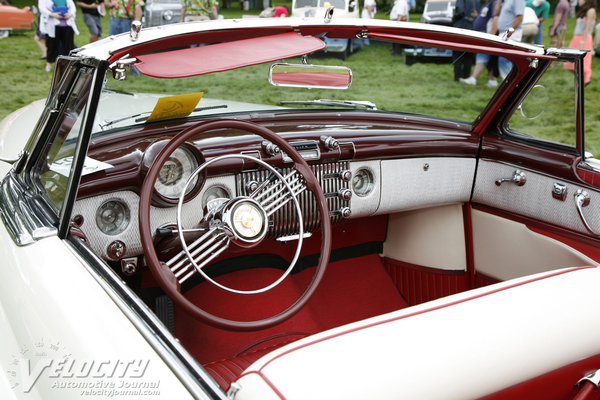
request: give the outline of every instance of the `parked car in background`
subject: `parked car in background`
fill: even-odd
[[[149,27],[170,24],[181,22],[181,11],[182,9],[180,0],[147,0],[145,4],[142,22],[143,27]]]
[[[423,13],[419,22],[447,26],[452,26],[452,18],[456,0],[427,0],[425,4]],[[404,48],[405,56],[405,61],[407,65],[411,65],[417,62],[451,62],[452,58],[452,50],[444,49],[416,46]]]
[[[0,39],[8,37],[11,30],[31,30],[33,27],[34,17],[29,7],[25,7],[21,9],[13,6],[0,4]]]
[[[293,0],[292,5],[291,16],[295,17],[324,19],[328,10],[333,7],[333,15],[336,19],[347,18],[360,18],[357,0]],[[329,53],[338,53],[344,60],[353,53],[359,50],[363,44],[363,40],[357,39],[342,39],[330,38],[324,35],[323,39],[326,44],[324,52]]]
[[[109,398],[177,399],[567,399],[597,386],[600,364],[600,163],[592,154],[600,154],[598,104],[584,100],[583,50],[544,48],[491,35],[438,25],[381,20],[296,18],[226,19],[139,29],[79,47],[57,61],[48,96],[5,117],[0,128],[0,399],[51,399]],[[513,68],[496,89],[481,85],[465,87],[453,81],[446,65],[407,66],[389,54],[392,43],[435,47],[507,57]],[[322,54],[324,36],[345,41],[360,36],[371,41],[359,56],[342,60]]]

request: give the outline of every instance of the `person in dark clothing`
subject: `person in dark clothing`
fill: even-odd
[[[454,27],[468,29],[472,29],[474,21],[478,14],[479,3],[478,0],[457,0],[455,7],[452,21]],[[462,78],[467,78],[471,75],[471,70],[474,60],[474,54],[457,51],[453,52],[452,60],[454,67],[454,80],[457,81]]]
[[[90,43],[98,40],[102,35],[102,26],[100,18],[105,15],[105,9],[103,0],[78,0],[76,4],[81,8],[84,22],[88,28],[90,33]]]

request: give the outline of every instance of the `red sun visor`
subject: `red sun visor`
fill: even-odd
[[[326,45],[322,40],[311,36],[303,36],[294,32],[289,32],[280,34],[196,47],[137,56],[139,62],[134,65],[142,73],[149,76],[160,78],[176,78],[187,77],[223,71],[299,56],[323,49]]]

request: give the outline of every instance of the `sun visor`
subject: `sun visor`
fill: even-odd
[[[299,56],[323,49],[326,45],[322,40],[311,36],[303,36],[295,32],[288,32],[280,34],[201,46],[172,51],[140,55],[136,57],[139,62],[134,65],[140,72],[146,75],[159,78],[181,78],[229,70]]]

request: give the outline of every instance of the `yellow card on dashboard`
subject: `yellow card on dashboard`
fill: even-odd
[[[188,116],[195,108],[205,92],[198,92],[189,94],[170,96],[160,98],[150,116],[146,122],[153,122],[157,121],[181,118]]]

